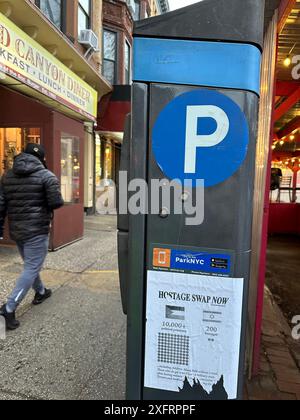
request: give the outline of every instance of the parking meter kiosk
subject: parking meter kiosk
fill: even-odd
[[[131,126],[126,132],[122,168],[129,171],[129,180],[140,179],[147,181],[149,191],[142,207],[146,208],[151,200],[152,180],[175,180],[184,184],[188,179],[193,189],[181,196],[182,207],[188,199],[195,199],[195,190],[204,182],[204,202],[197,203],[198,209],[203,205],[204,217],[197,225],[187,221],[187,213],[176,214],[174,201],[164,208],[162,203],[157,213],[119,216],[119,259],[123,305],[128,317],[127,346],[127,399],[178,400],[204,400],[241,399],[243,395],[248,289],[251,254],[251,238],[256,145],[264,14],[264,0],[206,0],[177,11],[136,23],[134,33],[133,90]]]

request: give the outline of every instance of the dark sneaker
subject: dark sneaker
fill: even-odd
[[[44,295],[39,294],[41,293],[36,293],[35,297],[32,303],[34,305],[38,305],[42,304],[45,300],[49,299],[52,295],[52,291],[49,289],[45,289],[45,291]]]
[[[6,309],[6,305],[3,305],[1,309],[0,310],[0,316],[2,316],[4,317],[6,322],[6,326],[7,330],[15,330],[20,327],[20,325],[19,321],[16,320],[15,316],[15,312],[11,313],[8,313]]]

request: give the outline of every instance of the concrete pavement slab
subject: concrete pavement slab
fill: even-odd
[[[62,272],[50,270],[44,270],[41,275],[43,281],[46,287],[50,288],[54,291],[60,287],[64,284],[69,282],[75,279],[76,275],[74,273]],[[20,264],[20,269],[18,273],[11,272],[7,271],[7,267],[1,267],[0,274],[0,306],[4,303],[14,287],[18,276],[21,273],[22,267]],[[18,309],[17,315],[19,316],[30,307],[34,296],[34,292],[30,291]]]
[[[86,383],[84,388],[78,398],[80,400],[125,400],[125,375],[126,357],[124,331],[121,331],[113,337],[107,350],[103,357],[102,365]]]
[[[92,398],[98,395],[108,395],[112,399],[120,399],[124,393],[125,381],[125,370],[124,355],[116,362],[111,353],[125,354],[125,318],[122,313],[117,279],[112,277],[111,282],[116,286],[108,288],[105,284],[109,284],[109,280],[102,282],[99,278],[99,286],[91,288],[80,282],[72,282],[57,290],[52,298],[41,306],[31,309],[21,318],[22,326],[17,332],[9,333],[6,341],[0,343],[1,374],[0,379],[0,392],[21,394],[40,399],[65,399]],[[117,378],[117,387],[113,386]]]
[[[13,289],[15,285],[16,278],[16,274],[10,273],[8,273],[1,268],[0,273],[0,306],[5,303],[7,298]],[[30,306],[34,296],[34,294],[32,290],[26,297],[24,301],[21,304],[19,308],[19,313],[23,313]]]
[[[49,254],[44,267],[47,269],[67,271],[75,273],[81,273],[91,268],[96,266],[97,269],[106,270],[115,269],[117,265],[117,254],[116,247],[117,235],[115,231],[111,232],[95,231],[89,231],[87,236],[82,240],[75,243],[71,246],[63,248],[55,252]]]
[[[86,230],[107,231],[115,231],[117,228],[117,217],[114,215],[109,215],[103,216],[98,215],[94,216],[89,216],[85,218],[85,228]]]
[[[27,400],[35,400],[35,398],[32,398],[26,395],[22,395],[14,393],[7,392],[0,392],[0,400],[7,401],[18,400],[22,401]]]
[[[0,241],[0,266],[1,268],[5,266],[6,265],[14,264],[14,263],[19,264],[23,263],[22,262],[21,258],[20,258],[18,253],[16,247],[12,246],[3,246]]]
[[[60,270],[66,272],[81,273],[88,269],[95,270],[112,270],[117,268],[117,247],[116,216],[111,216],[90,216],[85,218],[85,235],[83,239],[71,245],[61,249],[55,252],[49,253],[44,265],[44,269],[53,270]],[[22,266],[22,261],[18,254],[16,247],[8,246],[0,246],[0,263],[1,271],[5,268],[10,272],[17,273],[21,272]]]

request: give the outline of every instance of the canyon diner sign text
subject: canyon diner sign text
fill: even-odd
[[[91,120],[95,120],[97,115],[97,92],[64,65],[14,24],[2,14],[0,12],[0,71],[18,80],[37,91],[77,112]]]

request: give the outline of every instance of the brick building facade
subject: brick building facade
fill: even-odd
[[[97,120],[97,108],[98,100],[112,90],[112,86],[102,75],[102,0],[0,0],[0,46],[4,53],[1,57],[0,80],[0,177],[11,167],[15,155],[21,152],[28,142],[42,143],[46,148],[49,169],[53,171],[61,181],[61,188],[67,205],[56,213],[53,225],[50,246],[54,249],[79,239],[83,236],[83,224],[84,208],[92,207],[94,200],[94,125]],[[84,46],[80,40],[82,32],[87,30],[89,44]],[[97,37],[100,42],[97,46]],[[94,45],[93,49],[88,47]]]
[[[98,115],[98,123],[96,140],[96,210],[99,209],[99,205],[102,188],[100,185],[104,181],[108,186],[112,181],[116,182],[119,168],[120,153],[123,135],[125,119],[126,115],[130,112],[131,104],[131,89],[132,71],[131,66],[133,41],[132,36],[134,21],[144,19],[161,13],[161,1],[162,1],[165,7],[165,11],[169,10],[169,5],[167,0],[103,0],[103,65],[102,74],[114,87],[113,93],[104,97],[100,103]]]

